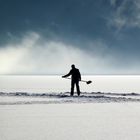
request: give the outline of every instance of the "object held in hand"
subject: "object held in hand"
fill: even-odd
[[[86,84],[91,84],[93,82],[89,80],[90,81],[80,80],[80,82],[86,82]],[[72,78],[67,78],[63,76],[62,77],[63,78],[70,79]]]

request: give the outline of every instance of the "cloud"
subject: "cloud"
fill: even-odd
[[[113,6],[117,5],[116,4],[116,1],[118,0],[110,0],[110,4]]]
[[[37,34],[33,34],[28,36],[30,38],[24,38],[26,39],[22,40],[20,44],[15,44],[15,43],[0,47],[0,64],[1,68],[0,70],[0,74],[15,74],[19,72],[19,71],[23,71],[23,72],[27,70],[28,68],[29,72],[32,68],[32,65],[27,65],[25,68],[24,62],[26,62],[26,58],[28,57],[29,53],[29,51],[34,44],[36,39],[38,38],[38,35]]]
[[[10,43],[5,46],[1,47],[0,48],[0,74],[20,74],[24,75],[29,74],[33,74],[37,75],[42,74],[64,74],[68,72],[70,68],[71,64],[75,64],[81,71],[82,74],[133,74],[137,74],[138,72],[138,68],[136,63],[132,68],[130,64],[129,65],[129,66],[126,64],[122,67],[123,64],[118,55],[110,50],[107,45],[100,40],[93,41],[87,43],[88,47],[88,49],[84,48],[85,49],[82,49],[77,46],[71,45],[72,44],[67,44],[61,41],[51,40],[46,40],[39,35],[39,34],[32,32],[33,33],[26,34],[24,38],[20,42],[16,43]]]
[[[43,43],[40,42],[41,38],[40,34],[35,33],[31,33],[24,37],[23,40],[19,43],[9,44],[4,47],[1,47],[0,52],[0,64],[1,68],[0,70],[0,74],[53,74],[66,73],[70,69],[70,65],[74,63],[76,66],[82,69],[83,73],[94,73],[103,71],[101,69],[100,71],[100,66],[104,67],[105,66],[104,61],[100,60],[103,59],[97,56],[97,51],[93,50],[93,53],[88,53],[88,51],[82,50],[79,48],[75,46],[69,45],[62,42],[50,40],[51,41],[45,41],[44,39]],[[100,51],[103,53],[103,49],[100,48],[102,44],[98,43],[94,44],[90,43],[90,47],[94,48],[94,45],[98,45]]]
[[[110,0],[110,3],[114,9],[114,11],[111,17],[110,19],[109,17],[109,25],[116,27],[119,31],[120,30],[124,28],[136,28],[134,27],[140,28],[140,1],[138,0],[122,0],[119,5],[118,3],[117,5],[117,1],[115,0]]]

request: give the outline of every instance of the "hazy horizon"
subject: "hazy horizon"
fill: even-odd
[[[63,78],[60,77],[62,76],[39,76],[33,75],[35,76],[26,75],[23,76],[0,76],[0,92],[30,92],[37,93],[37,92],[41,93],[45,92],[46,93],[54,92],[56,93],[65,92],[69,92],[70,90],[71,80]],[[82,80],[87,80],[85,81],[91,80],[92,82],[91,84],[87,85],[86,83],[80,82],[81,93],[82,92],[102,92],[121,93],[140,93],[140,85],[139,87],[140,80],[140,76],[132,76],[134,75],[129,76],[125,76],[119,75],[121,76],[115,76],[95,75],[84,75],[83,77],[82,75]]]

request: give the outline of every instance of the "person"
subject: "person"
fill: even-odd
[[[72,68],[69,73],[61,77],[63,78],[67,77],[71,75],[71,91],[70,95],[73,96],[74,92],[74,86],[76,85],[77,92],[78,96],[80,96],[80,92],[79,81],[81,81],[81,75],[79,69],[75,68],[75,65],[73,64],[72,63],[71,68]]]

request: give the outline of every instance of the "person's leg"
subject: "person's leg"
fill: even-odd
[[[80,96],[80,92],[79,81],[76,81],[76,85],[77,91],[78,96]]]
[[[72,79],[71,84],[71,94],[69,95],[73,96],[74,92],[74,85],[75,83]]]

